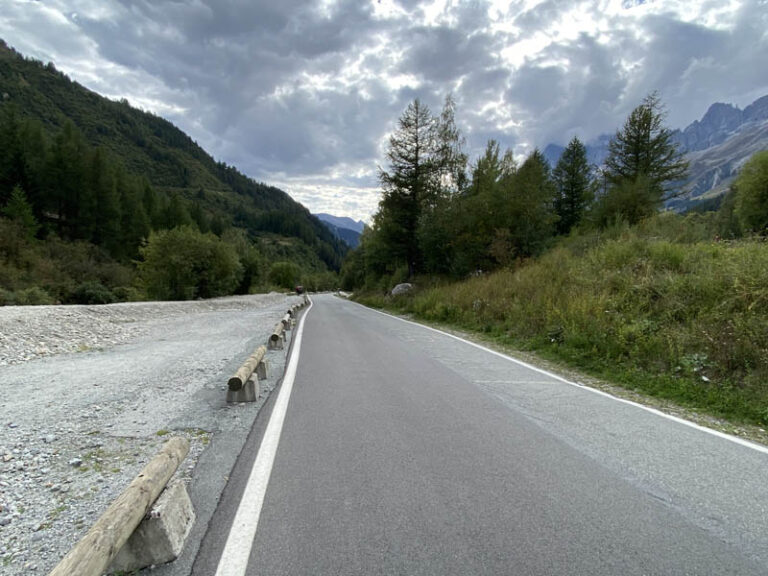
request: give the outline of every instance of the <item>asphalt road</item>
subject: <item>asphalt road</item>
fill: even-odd
[[[320,295],[306,317],[296,376],[248,563],[247,575],[478,574],[551,575],[768,575],[768,454],[562,381],[446,335],[384,315],[332,296]],[[193,574],[215,575],[244,488],[277,396],[273,394],[253,429],[212,520],[193,568]]]

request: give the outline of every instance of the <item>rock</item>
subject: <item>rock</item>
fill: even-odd
[[[43,440],[44,440],[45,443],[52,443],[56,441],[57,439],[57,437],[55,435],[49,434],[50,435],[46,435]]]
[[[0,517],[0,526],[6,526],[10,524],[11,522],[11,517],[7,516],[2,516],[4,517]]]
[[[394,296],[407,293],[413,289],[413,285],[410,283],[402,283],[397,285],[392,289],[391,294]]]
[[[69,461],[69,465],[75,467],[80,467],[83,463],[82,459],[78,458],[74,458]]]

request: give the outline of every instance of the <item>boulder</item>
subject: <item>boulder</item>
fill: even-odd
[[[413,289],[413,285],[410,283],[402,283],[397,285],[392,289],[391,294],[394,296],[407,293]]]

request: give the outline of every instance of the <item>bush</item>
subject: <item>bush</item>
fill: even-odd
[[[268,275],[269,282],[276,286],[287,289],[292,290],[294,289],[299,280],[300,272],[299,267],[290,262],[275,262],[270,268]]]
[[[23,290],[11,291],[0,288],[0,305],[51,305],[56,303],[55,299],[46,291],[38,287],[32,287]]]
[[[203,234],[194,228],[187,226],[152,233],[145,246],[140,250],[143,261],[138,263],[139,274],[149,296],[156,299],[186,300],[196,298],[208,298],[232,294],[239,284],[243,271],[235,249],[211,233]]]
[[[75,289],[70,298],[70,302],[78,304],[108,304],[116,302],[117,298],[115,294],[99,282],[93,281],[89,281],[81,284]]]

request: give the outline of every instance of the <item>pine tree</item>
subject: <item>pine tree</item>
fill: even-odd
[[[568,234],[573,227],[579,223],[586,208],[595,196],[592,189],[591,169],[587,160],[586,149],[579,139],[574,137],[564,151],[552,173],[552,177],[556,187],[556,195],[554,205],[555,211],[560,218],[557,224],[557,231],[561,234]]]
[[[643,195],[636,203],[643,208],[639,212],[648,216],[659,207],[673,184],[685,178],[688,165],[674,143],[671,139],[671,131],[663,125],[664,117],[664,110],[657,93],[655,92],[647,96],[641,105],[634,109],[622,128],[609,143],[609,154],[605,162],[605,176],[610,187],[621,187],[626,190],[628,186],[641,180],[645,183],[636,187],[638,193]]]
[[[555,185],[551,178],[549,163],[537,148],[525,161],[509,180],[512,187],[507,193],[508,205],[506,212],[508,220],[509,240],[516,256],[526,257],[540,253],[554,234],[554,228],[558,217],[554,211]]]
[[[17,185],[13,189],[9,199],[2,211],[2,214],[18,224],[28,238],[33,238],[39,228],[32,206],[28,201],[26,195],[21,187]]]
[[[398,122],[398,128],[391,137],[386,155],[389,162],[389,171],[381,170],[379,176],[383,189],[382,198],[375,220],[377,230],[393,261],[407,266],[410,277],[416,272],[421,260],[417,237],[417,229],[423,206],[434,204],[434,192],[431,188],[435,171],[432,161],[436,142],[435,121],[428,107],[417,99],[410,103]]]

